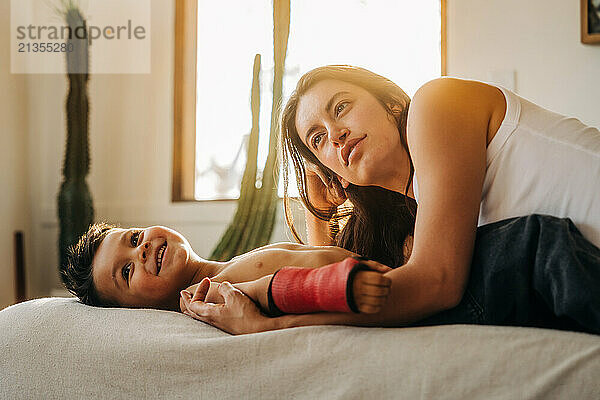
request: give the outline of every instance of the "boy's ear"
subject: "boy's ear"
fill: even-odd
[[[343,178],[339,176],[337,176],[337,178],[340,183],[345,190],[349,185],[351,183],[349,182]]]

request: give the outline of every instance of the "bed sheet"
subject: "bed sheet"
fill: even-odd
[[[20,303],[0,311],[0,399],[48,398],[153,398],[176,399],[188,398],[313,399],[562,399],[567,398],[600,399],[600,336],[581,333],[530,328],[466,325],[454,325],[406,328],[370,328],[339,326],[311,326],[239,336],[233,336],[179,313],[148,309],[109,309],[86,306],[71,298],[43,298]]]

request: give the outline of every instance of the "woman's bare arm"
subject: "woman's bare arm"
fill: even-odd
[[[432,81],[420,88],[413,98],[409,112],[407,129],[409,144],[419,186],[419,200],[410,265],[416,270],[410,272],[418,289],[426,291],[430,281],[439,282],[441,293],[447,306],[455,305],[460,301],[467,281],[474,245],[486,166],[486,143],[488,127],[492,112],[491,105],[479,96],[480,88],[469,82],[450,78],[443,78]],[[422,296],[416,295],[415,311],[419,308],[419,300]],[[408,279],[399,275],[399,279]]]

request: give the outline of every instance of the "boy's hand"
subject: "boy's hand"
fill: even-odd
[[[224,299],[222,295],[218,292],[219,282],[208,281],[211,283],[207,284],[205,283],[206,287],[202,289],[206,289],[204,301],[211,303],[220,304],[224,303]],[[190,293],[194,294],[199,286],[200,286],[202,282],[189,286],[186,290]],[[180,295],[180,309],[183,313],[186,309],[183,301]]]
[[[391,279],[383,275],[383,273],[378,271],[360,271],[356,273],[353,282],[353,292],[355,303],[361,313],[366,313],[370,314],[380,312],[389,295],[391,286]]]

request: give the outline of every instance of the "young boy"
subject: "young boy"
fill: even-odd
[[[73,249],[68,264],[61,267],[61,276],[66,287],[85,304],[102,306],[147,307],[189,312],[203,304],[212,308],[211,303],[225,303],[217,289],[220,282],[229,281],[271,315],[273,310],[268,295],[272,276],[276,272],[274,283],[287,266],[295,266],[305,273],[321,272],[334,265],[344,265],[354,253],[334,246],[308,246],[286,243],[264,246],[223,263],[204,260],[196,255],[185,238],[169,228],[121,229],[105,223],[92,226]],[[600,333],[600,249],[586,239],[569,218],[533,214],[499,221],[478,227],[468,283],[459,305],[409,325],[476,324],[530,326]],[[390,280],[384,275],[393,269],[370,261],[361,261],[375,270],[358,271],[347,287],[342,287],[341,302],[353,300],[362,315],[331,313],[309,313],[279,323],[278,328],[306,325],[341,324],[368,326],[384,326],[377,318],[397,306]],[[306,285],[288,274],[284,285],[277,285],[279,295],[303,298]],[[186,288],[192,293],[199,291],[202,302],[188,302],[191,309],[187,307],[179,292]],[[321,300],[331,293],[315,290],[308,285],[308,294]],[[319,289],[327,288],[331,276],[321,276]],[[206,278],[212,281],[206,293]],[[387,324],[385,326],[403,326],[407,324]]]
[[[335,246],[308,246],[290,243],[279,243],[265,246],[236,257],[226,263],[204,260],[195,253],[186,239],[179,233],[167,227],[157,226],[146,228],[123,229],[104,223],[99,223],[91,226],[72,249],[67,265],[61,266],[61,277],[68,290],[87,305],[114,307],[155,308],[184,312],[185,307],[180,300],[180,292],[185,289],[192,293],[205,277],[212,281],[205,301],[213,303],[223,303],[223,297],[216,291],[220,282],[228,281],[252,299],[265,311],[269,310],[268,294],[269,284],[274,273],[282,267],[292,266],[312,269],[341,261],[356,254]],[[373,313],[379,311],[389,292],[390,280],[382,275],[392,268],[378,267],[382,271],[364,270],[356,272],[351,283],[354,303],[360,312]]]

